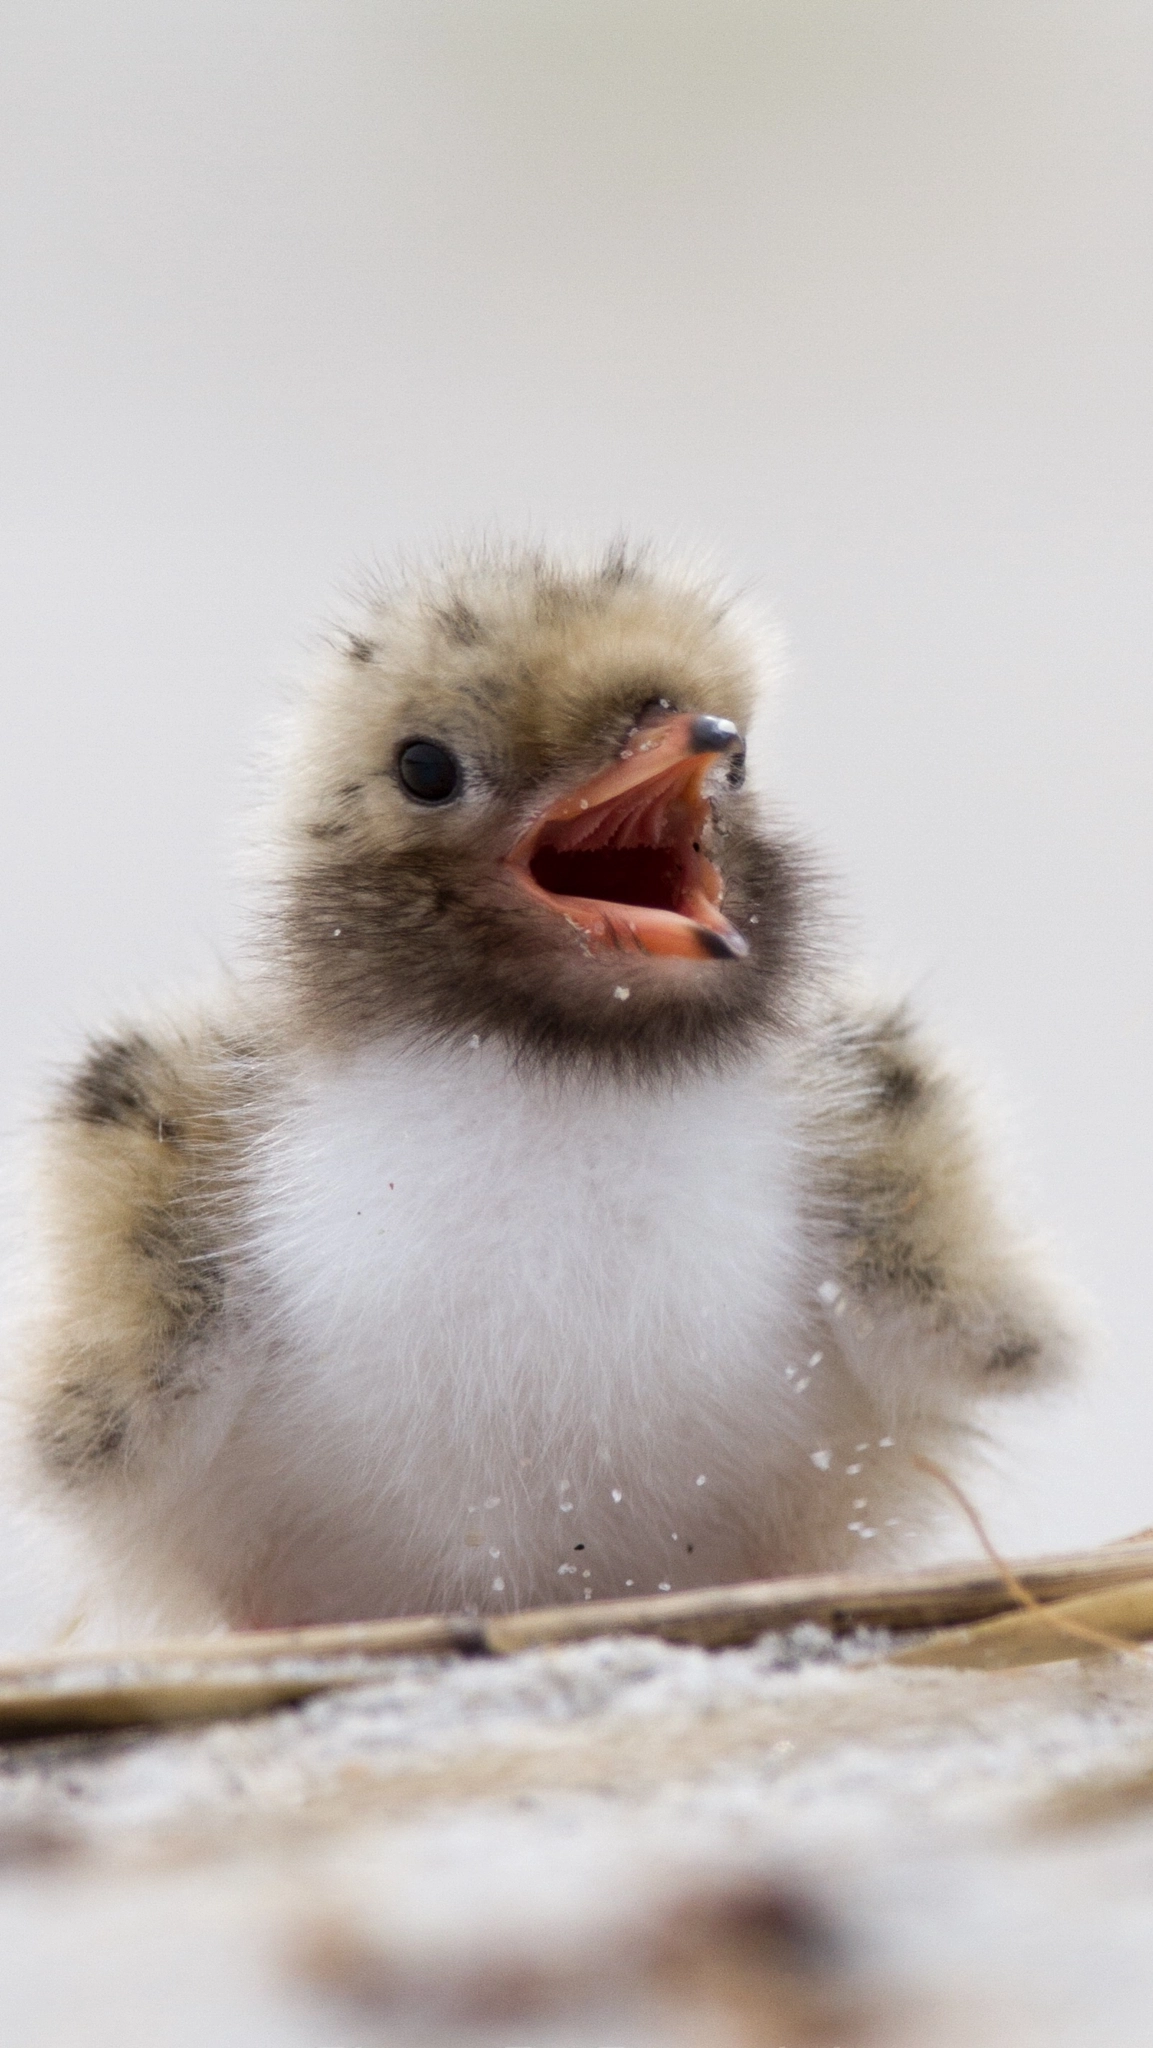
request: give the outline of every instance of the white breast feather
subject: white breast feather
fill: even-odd
[[[740,1565],[758,1485],[812,1427],[781,1375],[799,1340],[811,1280],[798,1218],[796,1149],[788,1100],[765,1069],[649,1091],[518,1074],[496,1048],[433,1054],[374,1049],[339,1060],[311,1059],[296,1071],[259,1158],[252,1210],[269,1361],[226,1461],[246,1476],[240,1495],[259,1499],[261,1472],[275,1472],[293,1507],[276,1531],[282,1583],[276,1613],[304,1589],[323,1606],[325,1564],[390,1608],[429,1605],[431,1587],[447,1600],[493,1606],[574,1594],[573,1576],[593,1591],[652,1590],[687,1555],[678,1582],[702,1583]],[[309,1530],[297,1557],[292,1529]]]

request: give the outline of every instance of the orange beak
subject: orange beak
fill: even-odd
[[[660,725],[635,729],[617,760],[545,810],[522,836],[505,863],[516,881],[533,899],[567,921],[590,952],[631,952],[698,959],[736,959],[748,952],[747,942],[722,915],[723,878],[701,849],[711,810],[702,786],[717,760],[744,756],[741,735],[730,721],[691,714],[672,715]]]

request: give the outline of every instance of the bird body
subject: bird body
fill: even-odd
[[[965,1092],[905,1016],[854,993],[822,936],[821,898],[804,852],[741,781],[756,659],[710,589],[618,559],[594,572],[515,556],[460,565],[378,604],[305,705],[283,770],[250,969],[202,1016],[99,1042],[60,1096],[45,1135],[37,1286],[25,1337],[28,1430],[42,1471],[140,1582],[247,1626],[450,1609],[473,1611],[671,1589],[881,1557],[917,1522],[916,1452],[960,1446],[986,1394],[1059,1375],[1078,1346],[1064,1298],[1033,1245],[1003,1219]]]

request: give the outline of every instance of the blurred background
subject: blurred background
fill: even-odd
[[[997,1538],[1020,1551],[1090,1542],[1153,1524],[1153,1391],[1147,1285],[1153,1156],[1149,1051],[1153,602],[1153,7],[1145,0],[322,0],[10,1],[0,25],[2,384],[0,674],[3,678],[1,1125],[9,1146],[49,1073],[91,1026],[208,972],[227,949],[247,771],[272,710],[362,566],[480,529],[584,540],[621,530],[706,549],[772,609],[788,640],[775,780],[842,876],[862,950],[981,1071],[1009,1110],[1025,1198],[1099,1308],[1103,1356],[1082,1392],[1012,1419],[979,1494]],[[0,1637],[34,1626],[34,1557],[14,1537],[0,1546]]]

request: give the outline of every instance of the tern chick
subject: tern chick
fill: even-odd
[[[589,567],[512,551],[463,558],[378,593],[314,682],[292,722],[269,805],[247,965],[202,1011],[99,1038],[55,1099],[44,1131],[24,1383],[29,1440],[45,1484],[171,1621],[206,1611],[237,1627],[586,1600],[890,1559],[925,1512],[915,1453],[960,1454],[988,1397],[1058,1378],[1078,1353],[1076,1324],[1038,1252],[1005,1218],[966,1093],[905,1012],[862,998],[838,966],[814,861],[746,778],[746,735],[761,686],[759,644],[709,581],[618,552]]]

